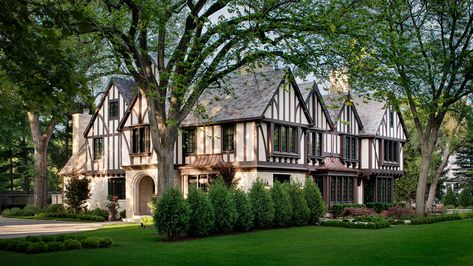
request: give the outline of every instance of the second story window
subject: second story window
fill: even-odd
[[[98,160],[103,158],[103,138],[94,138],[93,141],[93,158],[94,160]]]
[[[384,150],[384,161],[387,162],[395,162],[395,163],[399,162],[399,155],[398,142],[390,140],[384,140],[383,146]]]
[[[389,119],[390,127],[393,128],[394,126],[394,113],[391,109],[389,112]]]
[[[110,100],[109,103],[109,119],[115,119],[119,117],[119,103],[117,99],[115,100]]]
[[[149,132],[149,128],[147,127],[139,127],[137,128],[133,128],[132,131],[132,153],[136,154],[145,153],[149,152],[150,141],[148,140],[150,139]]]
[[[297,153],[297,128],[293,127],[278,125],[274,125],[273,140],[273,149],[275,152],[292,153]]]
[[[183,135],[183,150],[184,154],[192,154],[196,152],[196,141],[195,128],[191,128],[193,129],[188,129],[184,130]]]
[[[315,132],[311,132],[309,136],[309,147],[308,149],[309,155],[314,156],[322,156],[322,149],[323,133],[321,132],[313,131]]]
[[[234,151],[235,149],[234,138],[235,140],[235,125],[226,125],[222,127],[223,129],[223,140],[222,138],[223,144],[223,151]]]
[[[344,147],[343,156],[345,160],[358,160],[357,153],[358,142],[358,138],[353,136],[345,136],[344,139]]]

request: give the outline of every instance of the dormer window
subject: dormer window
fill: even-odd
[[[235,125],[233,124],[231,125],[225,125],[222,127],[223,139],[222,137],[223,147],[223,151],[234,151],[235,149]]]
[[[119,116],[119,103],[118,99],[114,99],[109,101],[109,119],[117,119]]]

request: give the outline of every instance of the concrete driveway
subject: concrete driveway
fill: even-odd
[[[6,218],[0,216],[0,238],[10,238],[21,237],[31,235],[44,235],[68,233],[96,230],[97,229],[108,223],[98,222],[91,223],[75,222],[62,221],[44,220],[34,220],[22,219]]]

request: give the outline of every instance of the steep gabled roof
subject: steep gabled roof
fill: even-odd
[[[122,95],[126,104],[129,106],[133,98],[135,85],[137,84],[133,80],[117,77],[112,77],[109,82],[104,93],[103,94],[101,99],[98,105],[97,104],[96,110],[84,132],[84,136],[87,136],[88,132],[92,127],[99,112],[103,105],[105,100],[111,89],[114,84],[121,95]]]
[[[353,101],[352,97],[350,93],[336,93],[338,94],[331,93],[323,96],[323,100],[328,113],[331,120],[335,128],[336,126],[336,122],[339,118],[346,104]],[[364,124],[361,119],[357,110],[357,106],[353,105],[354,109],[352,109],[359,124],[360,128],[364,128]]]
[[[181,126],[185,127],[208,123],[218,123],[242,120],[257,119],[262,117],[268,104],[281,84],[284,80],[287,71],[283,70],[268,71],[270,72],[254,73],[224,78],[219,87],[220,88],[209,89],[205,90],[199,98],[189,115],[182,121]]]
[[[387,104],[386,102],[382,102],[375,99],[369,99],[356,95],[352,95],[352,98],[355,104],[357,110],[363,123],[364,127],[360,132],[361,135],[376,135],[378,131],[384,116],[386,114]],[[406,129],[403,118],[401,113],[397,113],[400,119],[401,124],[406,138],[408,138],[407,130]]]
[[[70,176],[78,174],[78,175],[82,175],[86,173],[86,143],[84,143],[80,149],[79,150],[79,151],[72,155],[65,165],[58,174],[60,176]]]
[[[307,82],[305,83],[298,84],[299,87],[302,95],[307,106],[308,106],[310,97],[312,96],[317,97],[317,98],[322,107],[322,109],[326,117],[330,127],[332,130],[336,128],[333,122],[330,114],[328,110],[323,97],[320,92],[319,88],[316,82]]]

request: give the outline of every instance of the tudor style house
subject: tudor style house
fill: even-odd
[[[260,178],[268,187],[276,181],[284,182],[291,181],[302,183],[307,176],[312,176],[320,188],[325,200],[330,206],[337,203],[393,202],[393,180],[403,174],[402,148],[407,138],[402,117],[385,103],[353,96],[348,92],[334,92],[322,96],[316,84],[297,84],[290,71],[273,70],[264,72],[227,76],[218,87],[206,90],[200,97],[193,109],[180,125],[180,131],[173,156],[175,164],[175,182],[185,195],[191,185],[206,191],[217,176],[219,163],[230,163],[235,167],[238,186],[247,191],[256,179]],[[153,152],[150,134],[147,103],[131,80],[115,78],[110,81],[94,115],[78,114],[73,115],[74,153],[60,173],[66,182],[71,175],[78,175],[91,179],[91,196],[89,208],[104,207],[107,197],[113,195],[118,196],[121,208],[126,210],[128,218],[150,214],[148,203],[157,188],[157,155]]]

